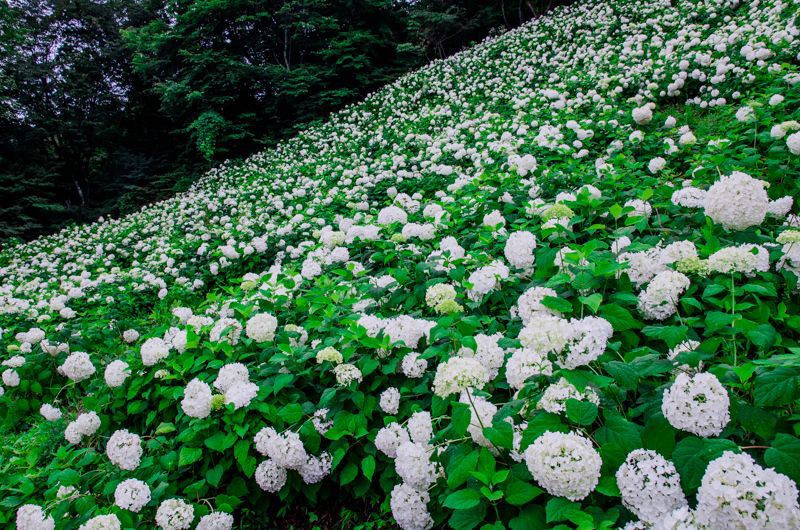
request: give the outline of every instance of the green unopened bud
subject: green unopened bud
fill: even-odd
[[[225,404],[225,396],[221,394],[217,394],[212,397],[211,404],[212,409],[216,411],[224,408]]]
[[[547,208],[543,211],[541,215],[542,219],[546,221],[551,219],[558,218],[566,218],[571,219],[574,215],[574,211],[566,205],[558,203],[554,205]]]

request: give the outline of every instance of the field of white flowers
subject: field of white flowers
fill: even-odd
[[[276,148],[209,172],[187,192],[129,216],[77,227],[0,252],[0,356],[0,525],[21,530],[153,528],[210,530],[275,527],[287,512],[315,513],[362,505],[406,530],[449,526],[456,529],[799,529],[800,433],[800,218],[793,198],[800,196],[800,3],[796,0],[584,0],[402,79]]]

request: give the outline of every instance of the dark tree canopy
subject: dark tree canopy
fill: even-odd
[[[104,214],[119,215],[184,188],[204,170],[226,158],[240,157],[272,144],[430,60],[445,57],[494,32],[513,27],[563,1],[507,0],[476,1],[420,0],[201,0],[14,0],[0,7],[0,239],[34,237],[73,222],[84,222]]]

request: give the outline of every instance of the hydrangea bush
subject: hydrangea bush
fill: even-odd
[[[586,0],[415,72],[271,150],[214,169],[185,193],[125,217],[77,227],[0,252],[0,342],[3,348],[0,412],[0,524],[22,530],[65,529],[266,527],[289,510],[367,502],[404,529],[457,528],[783,529],[800,527],[800,421],[794,411],[800,399],[800,222],[794,200],[800,190],[800,35],[797,0],[609,0]]]

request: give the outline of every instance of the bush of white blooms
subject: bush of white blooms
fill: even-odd
[[[314,526],[321,517],[345,528],[359,509],[375,528],[395,523],[405,530],[439,528],[798,529],[800,362],[800,210],[800,35],[796,0],[579,0],[504,35],[410,74],[270,150],[213,169],[186,192],[125,217],[72,228],[0,252],[0,527],[24,530],[142,528],[217,530]]]

